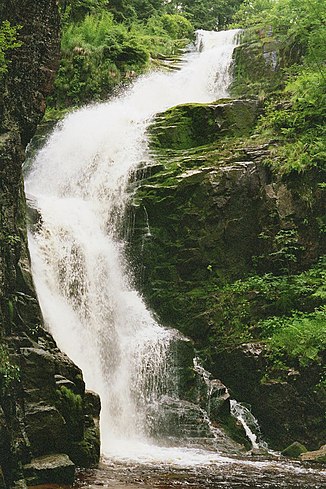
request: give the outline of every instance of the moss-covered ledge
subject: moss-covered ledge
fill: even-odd
[[[308,321],[312,328],[320,320],[323,304],[322,294],[323,266],[317,259],[326,252],[322,225],[325,206],[322,187],[323,171],[310,171],[279,175],[268,164],[275,141],[261,143],[255,135],[255,118],[242,121],[239,101],[224,100],[213,104],[189,104],[174,108],[159,116],[150,129],[152,166],[140,170],[130,209],[134,226],[130,235],[129,251],[139,288],[150,306],[165,324],[175,327],[194,340],[207,369],[228,386],[237,399],[250,403],[259,419],[265,436],[272,447],[281,449],[297,439],[312,449],[319,447],[325,435],[322,414],[326,401],[323,380],[323,362],[320,349],[316,349],[311,359],[284,350],[285,341],[297,342],[291,334],[298,321]],[[281,328],[290,335],[281,341],[275,331],[273,351],[270,346],[271,328]],[[260,114],[255,101],[240,101],[254,108],[254,114]],[[230,113],[237,115],[237,125],[230,124]],[[285,429],[278,429],[284,420]],[[297,316],[292,316],[294,310],[298,311]],[[228,112],[223,112],[226,103]]]

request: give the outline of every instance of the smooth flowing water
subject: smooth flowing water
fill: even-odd
[[[113,478],[116,485],[130,483],[130,469],[133,464],[142,484],[146,480],[138,474],[149,469],[153,477],[153,488],[162,483],[161,470],[174,472],[179,467],[218,467],[235,466],[235,461],[208,450],[159,446],[150,439],[147,415],[149,405],[158,405],[162,394],[177,398],[176,384],[171,367],[170,346],[178,335],[176,331],[164,329],[147,309],[141,296],[133,287],[133,280],[124,255],[125,244],[121,232],[125,210],[129,198],[128,185],[132,175],[139,165],[151,164],[145,131],[155,114],[175,105],[188,102],[208,102],[227,96],[230,79],[230,62],[238,31],[214,32],[198,31],[197,48],[184,56],[179,70],[171,73],[155,72],[140,78],[122,95],[106,103],[89,106],[69,115],[56,128],[36,157],[26,181],[26,192],[41,215],[41,224],[30,233],[29,239],[34,279],[46,324],[60,347],[75,361],[83,371],[87,387],[99,393],[102,401],[101,424],[102,452],[114,465],[104,464],[99,472],[93,472],[93,477],[98,477],[102,486]],[[126,462],[130,468],[126,476]],[[93,479],[94,488],[99,483]]]

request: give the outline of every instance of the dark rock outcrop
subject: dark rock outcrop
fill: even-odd
[[[52,337],[45,331],[30,272],[26,230],[26,207],[23,187],[22,170],[26,146],[32,137],[44,113],[46,96],[50,91],[59,59],[59,16],[56,0],[41,0],[37,2],[29,0],[4,0],[0,5],[0,20],[9,20],[12,25],[20,25],[19,38],[22,42],[21,47],[13,49],[8,55],[8,71],[0,80],[0,301],[0,351],[1,355],[0,384],[0,484],[6,488],[14,487],[18,480],[23,487],[25,478],[30,476],[30,471],[40,471],[45,475],[37,479],[46,482],[71,482],[73,478],[74,462],[88,466],[97,463],[99,456],[99,436],[98,429],[99,401],[96,396],[86,393],[81,371],[64,355],[59,351]],[[59,453],[51,469],[47,459],[41,458],[52,453]],[[76,447],[80,445],[84,446],[76,454]],[[66,391],[62,390],[62,381],[65,381]],[[70,475],[60,477],[65,470]]]
[[[60,454],[54,454],[42,456],[34,459],[28,464],[24,465],[24,472],[28,485],[41,485],[55,481],[59,484],[67,484],[71,485],[74,481],[75,473],[75,466],[71,461],[67,455],[58,453]]]
[[[294,367],[280,379],[267,379],[266,374],[269,363],[263,343],[249,343],[246,336],[234,339],[235,333],[225,325],[235,312],[228,301],[219,304],[219,289],[253,273],[296,274],[312,266],[325,251],[325,243],[319,224],[325,213],[325,204],[319,182],[323,180],[320,170],[284,175],[276,174],[266,163],[275,142],[244,144],[241,139],[254,131],[255,117],[259,112],[253,101],[238,101],[224,100],[207,106],[192,104],[171,109],[158,117],[151,130],[154,165],[147,169],[138,184],[130,211],[133,215],[134,228],[130,236],[130,255],[142,290],[150,306],[157,312],[164,323],[176,328],[191,338],[206,360],[205,367],[230,388],[233,397],[252,405],[253,413],[261,424],[262,432],[272,447],[281,449],[297,439],[311,448],[321,445],[325,434],[323,415],[326,398],[314,388],[321,380],[322,362],[306,369],[300,368],[300,375],[293,375]],[[265,318],[274,305],[269,303],[256,304],[254,289],[246,299],[246,303],[253,302],[251,324],[256,322],[255,308],[265,309]],[[240,120],[227,131],[231,113]],[[243,107],[251,108],[250,119]],[[241,318],[241,304],[236,314]],[[242,112],[246,122],[241,124]],[[182,115],[180,124],[176,115]],[[227,104],[228,112],[223,112]]]

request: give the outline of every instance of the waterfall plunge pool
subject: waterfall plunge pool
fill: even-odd
[[[271,489],[324,489],[326,482],[326,471],[317,469],[311,465],[303,465],[298,462],[286,462],[278,457],[271,459],[250,457],[241,459],[219,456],[215,453],[210,453],[206,451],[186,450],[178,449],[170,449],[165,458],[161,452],[162,462],[145,459],[141,462],[134,460],[113,460],[103,459],[98,469],[79,472],[76,484],[77,488],[97,489],[101,488],[124,489],[171,489],[175,488],[184,489],[224,489],[228,488]]]

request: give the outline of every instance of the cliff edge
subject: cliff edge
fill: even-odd
[[[97,395],[86,391],[81,372],[57,347],[51,335],[45,330],[30,271],[26,226],[26,204],[23,186],[22,169],[26,147],[33,136],[45,110],[45,97],[51,90],[60,55],[59,31],[60,25],[56,0],[41,0],[37,2],[29,0],[6,0],[0,4],[0,20],[8,20],[12,26],[21,25],[18,35],[22,45],[8,53],[8,70],[0,80],[0,327],[0,487],[5,488],[48,483],[72,483],[76,465],[89,467],[98,463],[100,446],[98,425],[100,402]]]

